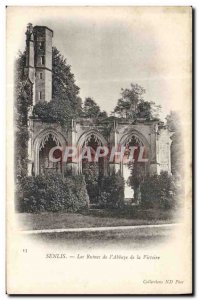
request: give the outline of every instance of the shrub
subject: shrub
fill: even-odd
[[[68,203],[70,204],[71,211],[76,212],[74,211],[78,211],[81,209],[85,208],[89,206],[89,197],[87,192],[85,180],[83,175],[78,175],[76,176],[71,176],[65,179],[65,182],[69,193],[69,189],[72,197],[68,199]]]
[[[103,177],[101,180],[101,192],[99,198],[99,202],[102,206],[115,208],[120,207],[123,205],[124,199],[124,181],[123,177],[118,174],[112,174],[111,176]]]
[[[83,173],[85,177],[86,187],[91,203],[96,203],[98,202],[99,190],[99,170],[97,164],[93,163],[84,163],[83,172]]]
[[[87,193],[84,178],[82,175],[76,176],[75,177],[71,176],[65,179],[60,175],[56,174],[50,175],[31,177],[27,177],[23,180],[22,185],[23,185],[22,190],[23,192],[21,196],[20,203],[20,210],[23,212],[32,212],[53,211],[51,212],[60,211],[75,212],[87,207],[89,199]]]
[[[170,175],[166,172],[161,172],[160,175],[155,174],[155,175],[150,176],[146,177],[144,181],[141,185],[141,195],[142,205],[145,207],[153,208],[154,207],[164,208],[166,209],[174,207],[176,204],[176,198],[177,192],[176,183],[174,177]]]

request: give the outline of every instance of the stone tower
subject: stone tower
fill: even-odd
[[[27,25],[26,38],[26,72],[30,81],[34,84],[33,95],[33,104],[35,104],[39,101],[45,101],[49,102],[52,98],[52,43],[53,31],[45,26],[37,26],[33,27],[31,23]]]
[[[107,123],[103,122],[99,123],[93,119],[77,118],[63,127],[60,123],[54,123],[44,122],[36,116],[32,116],[30,109],[28,122],[29,128],[28,153],[28,176],[34,175],[55,173],[70,174],[74,175],[83,173],[83,167],[82,160],[78,161],[75,158],[67,162],[61,160],[57,162],[50,161],[49,152],[54,147],[58,147],[60,151],[66,149],[67,145],[71,145],[77,149],[85,148],[87,144],[92,142],[99,145],[104,146],[108,145],[108,149],[123,147],[138,147],[146,150],[146,156],[139,166],[139,170],[140,174],[160,174],[161,171],[166,171],[171,174],[171,133],[163,122],[156,120],[137,119],[135,123],[130,120],[117,120],[117,122]],[[32,24],[28,24],[26,34],[26,63],[25,72],[27,81],[32,84],[33,90],[33,106],[40,101],[50,101],[52,97],[52,43],[53,31],[45,26],[37,26],[33,27]],[[137,199],[136,205],[140,201],[139,196],[134,196],[135,191],[132,190],[128,184],[131,173],[128,165],[125,161],[117,162],[116,161],[110,162],[104,160],[101,170],[106,175],[110,175],[115,171],[120,173],[124,177],[125,183],[125,199]]]

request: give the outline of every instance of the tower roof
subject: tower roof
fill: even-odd
[[[44,28],[52,32],[52,37],[53,35],[53,30],[46,26],[41,26],[38,25],[34,26],[34,29]]]

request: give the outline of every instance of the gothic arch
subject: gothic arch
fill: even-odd
[[[149,150],[150,148],[150,146],[146,138],[146,137],[136,130],[133,130],[123,135],[120,140],[119,144],[123,146],[127,144],[132,138],[133,137],[141,144],[139,145],[146,146]]]
[[[98,138],[98,140],[101,144],[102,145],[104,146],[108,144],[106,140],[103,136],[101,136],[103,135],[96,130],[93,129],[89,130],[83,133],[79,138],[77,142],[77,147],[82,147],[84,142],[92,135],[94,135],[97,140]]]
[[[107,141],[106,140],[101,133],[96,130],[92,129],[87,131],[82,134],[81,135],[78,140],[76,144],[78,149],[82,149],[85,145],[86,147],[86,142],[88,142],[92,135],[95,138],[99,145],[104,146],[108,145]],[[78,173],[82,173],[82,161],[79,161],[78,164]],[[105,163],[105,171],[107,167]]]
[[[135,130],[131,130],[131,131],[123,135],[120,140],[119,143],[121,146],[125,146],[133,140],[137,142],[137,144],[141,146],[145,146],[148,151],[147,153],[148,155],[148,163],[145,164],[145,171],[148,170],[150,162],[151,152],[150,144],[148,142],[145,136],[140,133],[139,131]],[[122,161],[120,164],[121,175],[122,173],[124,176],[124,168],[126,168]]]
[[[56,130],[55,130],[51,128],[47,128],[49,129],[45,129],[36,136],[33,142],[34,160],[34,171],[35,175],[38,175],[39,173],[39,152],[45,144],[49,137],[51,136],[56,145],[61,147],[64,149],[67,143],[66,140],[62,134]]]

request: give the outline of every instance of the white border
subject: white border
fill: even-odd
[[[198,1],[196,0],[186,1],[188,0],[174,0],[158,1],[160,0],[151,1],[137,0],[139,1],[119,0],[110,1],[98,0],[60,0],[56,1],[42,0],[42,4],[40,0],[28,1],[23,0],[17,1],[12,0],[8,1],[0,1],[0,35],[1,39],[0,48],[0,66],[1,70],[0,75],[0,120],[1,144],[0,151],[0,167],[1,172],[0,189],[1,196],[0,207],[0,233],[1,231],[0,247],[1,251],[0,256],[0,295],[2,300],[5,296],[6,298],[5,291],[5,151],[6,125],[5,127],[6,122],[5,118],[6,112],[6,95],[5,91],[6,83],[5,77],[6,61],[6,56],[5,52],[6,46],[6,27],[5,6],[31,6],[40,5],[44,6],[63,5],[74,5],[72,6],[92,5],[96,6],[101,5],[106,5],[110,6],[117,5],[122,6],[126,5],[147,6],[164,6],[193,6],[196,11],[198,4],[197,6]],[[195,49],[197,49],[197,32],[196,19],[195,21],[195,45]],[[195,186],[198,186],[198,178],[196,178]],[[198,105],[196,105],[196,117],[198,110]],[[198,79],[196,78],[195,86],[197,86]],[[196,275],[196,280],[195,284],[197,285],[198,278]],[[198,137],[197,130],[196,131],[196,140]],[[195,73],[197,69],[197,65],[195,65]],[[196,162],[195,169],[198,165],[198,162]],[[197,129],[197,123],[196,121],[196,125],[195,129]],[[170,298],[174,299],[174,297],[168,297]]]

